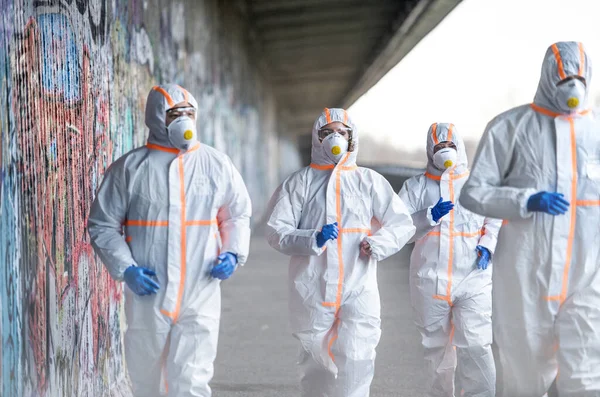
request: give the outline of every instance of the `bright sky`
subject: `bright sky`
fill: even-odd
[[[600,65],[600,29],[597,21],[600,16],[600,0],[464,0],[396,66],[350,108],[349,112],[362,133],[410,151],[424,149],[426,132],[432,122],[452,122],[464,138],[479,139],[488,121],[501,112],[515,106],[531,102],[538,84],[543,57],[548,46],[557,41],[582,41],[594,63]],[[591,84],[591,100],[600,100],[600,83],[596,81]]]

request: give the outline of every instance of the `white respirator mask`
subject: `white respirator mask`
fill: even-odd
[[[343,136],[338,133],[332,133],[323,139],[322,144],[323,144],[323,148],[327,157],[337,164],[348,151],[348,141]]]
[[[556,87],[556,104],[561,111],[569,113],[580,110],[584,104],[586,93],[586,85],[580,80],[575,78]]]
[[[174,147],[183,151],[187,151],[198,142],[195,121],[187,116],[181,116],[172,121],[167,128],[169,140]]]
[[[445,170],[454,167],[457,163],[457,150],[450,148],[443,148],[436,152],[433,156],[433,163],[435,167],[441,170]]]

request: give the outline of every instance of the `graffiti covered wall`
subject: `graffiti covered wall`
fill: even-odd
[[[146,95],[154,84],[171,81],[186,87],[197,97],[200,107],[198,121],[202,141],[228,153],[244,175],[259,219],[277,176],[275,101],[257,66],[241,6],[236,1],[98,0],[0,0],[0,166],[0,395],[8,397],[31,396],[93,396],[126,395],[121,345],[121,286],[113,282],[91,250],[84,225],[95,192],[108,165],[118,157],[145,142],[147,132],[143,120]]]

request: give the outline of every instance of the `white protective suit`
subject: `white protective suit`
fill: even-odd
[[[240,175],[227,156],[206,145],[198,143],[187,152],[180,152],[169,144],[165,124],[165,110],[184,100],[197,107],[195,99],[181,87],[172,84],[153,88],[149,94],[146,109],[146,123],[150,131],[147,145],[132,151],[118,159],[107,170],[91,210],[88,226],[93,247],[114,279],[123,280],[124,271],[133,264],[155,270],[160,288],[156,295],[138,296],[125,287],[125,305],[127,324],[125,339],[126,360],[135,396],[211,396],[209,384],[213,374],[213,364],[216,354],[221,305],[220,281],[211,277],[210,272],[220,252],[236,253],[240,265],[246,261],[249,248],[251,205],[248,193]]]
[[[375,350],[380,338],[380,301],[376,275],[377,262],[399,251],[415,232],[410,215],[385,178],[374,171],[356,165],[358,134],[344,109],[325,109],[314,124],[312,135],[312,164],[288,177],[276,191],[271,199],[267,224],[267,239],[274,249],[291,256],[289,268],[289,303],[293,334],[301,343],[302,396],[310,397],[364,397],[369,395],[370,384],[374,374]],[[318,129],[334,121],[342,122],[353,129],[354,151],[347,153],[336,166],[326,155],[318,136]],[[338,222],[339,237],[319,249],[315,239],[322,225]],[[359,245],[365,238],[373,248],[371,258],[361,254]]]
[[[570,114],[560,114],[556,99],[557,83],[572,74],[586,78],[588,88],[591,78],[591,64],[581,44],[573,42],[561,42],[549,47],[544,60],[540,83],[533,104],[517,107],[498,116],[489,123],[479,146],[472,172],[461,196],[461,203],[474,212],[507,220],[500,233],[495,256],[493,307],[494,339],[499,351],[499,388],[506,397],[539,397],[545,394],[558,372],[557,385],[560,396],[600,396],[600,244],[600,126],[597,113],[585,110]],[[570,202],[569,210],[565,215],[553,216],[540,212],[527,212],[528,197],[540,191],[559,192]]]
[[[491,348],[492,338],[491,310],[492,266],[485,270],[478,269],[476,248],[479,244],[494,253],[501,221],[476,215],[462,207],[458,201],[462,188],[468,177],[467,159],[463,141],[452,124],[440,123],[431,125],[427,137],[427,173],[407,179],[399,194],[411,213],[416,229],[410,267],[410,293],[416,324],[421,334],[429,371],[429,396],[454,396],[455,367],[457,384],[461,391],[457,395],[485,397],[495,397],[495,366]],[[451,141],[456,145],[458,154],[456,165],[443,171],[433,165],[434,146],[443,141]],[[430,211],[440,198],[455,203],[454,209],[435,223]]]

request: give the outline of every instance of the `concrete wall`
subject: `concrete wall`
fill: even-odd
[[[278,148],[275,101],[255,59],[260,59],[251,42],[242,1],[92,0],[0,0],[0,124],[1,128],[0,241],[0,395],[8,397],[29,396],[97,396],[129,394],[123,387],[124,369],[120,337],[122,329],[121,307],[122,287],[111,280],[90,248],[84,221],[106,166],[124,153],[145,143],[147,132],[142,118],[146,95],[154,84],[171,81],[187,87],[200,102],[199,125],[202,141],[228,153],[243,174],[253,198],[257,220],[262,215],[268,196],[278,179]]]

